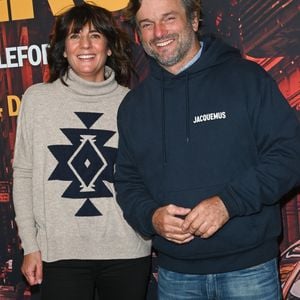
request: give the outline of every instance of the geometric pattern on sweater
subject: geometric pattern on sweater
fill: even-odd
[[[102,113],[76,112],[77,117],[80,119],[84,126],[83,128],[66,128],[60,129],[72,144],[64,145],[52,145],[48,146],[49,150],[56,159],[58,163],[48,180],[53,180],[70,181],[70,184],[64,192],[62,197],[72,199],[85,198],[85,202],[75,215],[78,216],[97,216],[102,215],[93,204],[90,200],[91,198],[108,197],[114,197],[103,181],[113,182],[114,165],[117,151],[115,148],[103,146],[115,133],[114,131],[95,129],[91,129],[92,125],[103,115]]]

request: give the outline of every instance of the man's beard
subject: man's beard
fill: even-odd
[[[168,39],[174,39],[178,44],[177,48],[171,53],[165,57],[157,52],[147,44],[142,41],[143,46],[146,53],[150,56],[157,60],[159,64],[163,66],[170,67],[175,65],[179,62],[184,59],[186,55],[192,46],[194,39],[194,34],[195,34],[191,27],[189,30],[185,32],[180,42],[179,37],[180,37],[178,33],[169,34],[163,37],[158,39],[158,38],[151,40],[150,43],[154,45],[160,41],[164,41]]]

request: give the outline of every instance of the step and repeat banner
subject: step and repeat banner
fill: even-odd
[[[47,60],[46,51],[49,33],[53,23],[54,16],[67,7],[78,4],[85,1],[57,0],[0,0],[0,299],[39,299],[38,290],[30,289],[23,280],[20,271],[22,256],[17,230],[14,220],[14,216],[12,192],[12,167],[17,118],[23,92],[33,83],[42,82],[47,76]],[[230,44],[238,47],[247,59],[255,61],[268,71],[277,82],[287,101],[300,119],[300,20],[299,16],[300,5],[297,0],[202,0],[203,17],[202,28],[203,33],[212,33],[221,37]],[[282,200],[283,232],[281,242],[281,253],[280,272],[284,299],[300,299],[300,190],[294,190]],[[135,66],[141,80],[147,76],[147,61],[143,50],[134,31],[122,22],[122,11],[126,7],[128,0],[94,0],[93,2],[112,11],[119,25],[129,33],[134,43],[133,49]],[[155,299],[156,273],[155,255],[153,255],[153,272],[150,284],[148,299]],[[132,88],[138,83],[136,78],[131,84]]]

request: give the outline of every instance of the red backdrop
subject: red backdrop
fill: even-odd
[[[19,269],[21,257],[17,232],[14,220],[12,192],[12,165],[17,116],[22,94],[27,87],[34,83],[43,81],[46,75],[47,69],[46,49],[49,32],[53,22],[53,12],[56,4],[58,7],[61,1],[26,1],[26,11],[21,11],[25,4],[22,0],[0,1],[0,299],[17,299],[17,289],[21,288],[25,299],[31,299],[38,298],[38,293],[32,293],[23,284]],[[217,34],[229,43],[239,48],[245,57],[258,63],[266,69],[277,82],[286,99],[300,119],[300,45],[299,41],[300,31],[300,22],[299,17],[300,5],[298,0],[202,0],[203,16],[202,31]],[[294,190],[282,200],[283,231],[281,243],[281,260],[280,269],[284,299],[300,299],[300,191]],[[122,21],[122,10],[114,12],[120,26],[130,33],[132,39],[136,42],[133,48],[135,64],[141,80],[147,75],[147,64],[143,50],[137,41],[136,36]],[[155,281],[156,269],[154,256],[153,275],[150,286],[148,298],[155,299]],[[134,87],[139,82],[133,81],[130,86]],[[80,3],[84,1],[70,1],[74,4]]]

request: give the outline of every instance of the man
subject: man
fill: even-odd
[[[158,253],[159,274],[158,285],[159,299],[280,299],[280,287],[277,268],[278,240],[281,230],[279,199],[300,181],[300,129],[298,121],[274,82],[266,72],[255,63],[242,59],[237,50],[214,38],[197,38],[200,10],[198,0],[130,0],[127,13],[135,23],[145,51],[150,57],[151,74],[139,86],[128,94],[120,107],[118,117],[120,137],[116,177],[117,198],[127,220],[140,233],[153,239],[153,245]]]

